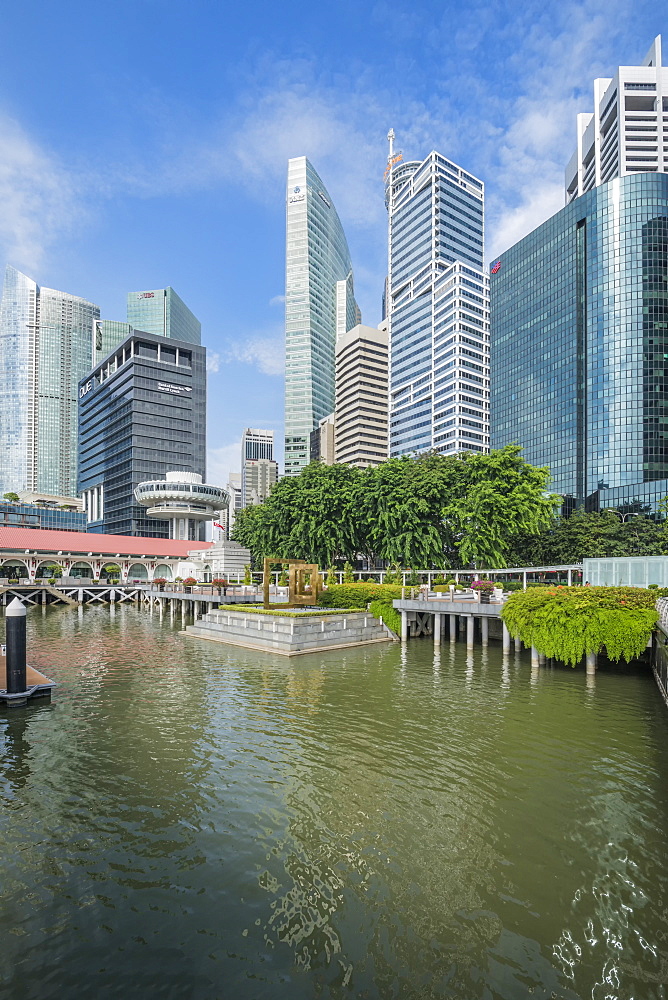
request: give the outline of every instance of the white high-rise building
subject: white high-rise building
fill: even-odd
[[[286,277],[285,474],[298,474],[310,461],[310,435],[324,417],[333,412],[335,377],[334,370],[337,329],[361,321],[354,298],[351,261],[345,234],[331,198],[318,174],[305,156],[289,159],[286,201]]]
[[[385,294],[385,307],[388,324],[390,360],[389,457],[434,449],[442,453],[469,451],[487,452],[489,445],[489,278],[483,270],[484,232],[484,184],[436,151],[421,161],[401,162],[401,154],[395,155],[391,130],[386,183],[386,204],[388,211],[388,275]]]
[[[336,354],[335,462],[364,468],[378,464],[388,458],[388,342],[387,325],[384,320],[379,330],[359,324],[337,339]]]
[[[273,430],[268,430],[247,428],[244,432],[242,438],[241,471],[241,485],[242,507],[263,502],[267,497],[271,488],[276,482],[278,478],[278,464],[273,458],[274,436]]]
[[[100,315],[99,307],[83,298],[37,285],[35,281],[8,265],[6,269],[0,309],[0,492],[25,490],[62,496],[77,495],[77,447],[79,382],[91,370],[93,359],[93,328]]]
[[[577,115],[577,147],[566,169],[565,185],[567,203],[595,187],[616,178],[631,174],[668,171],[668,68],[662,68],[661,35],[655,39],[641,66],[620,66],[614,78],[599,78],[594,81],[594,111]]]

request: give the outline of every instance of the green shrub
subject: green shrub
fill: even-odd
[[[511,594],[500,613],[512,636],[519,636],[526,645],[534,646],[539,652],[574,666],[588,653],[598,653],[604,650],[611,661],[630,660],[643,653],[659,616],[655,608],[656,591],[626,587],[578,587],[555,586],[548,588],[533,588]]]
[[[370,601],[369,609],[372,615],[377,618],[381,618],[387,626],[400,636],[401,632],[401,614],[389,602],[382,600]]]
[[[414,569],[411,569],[406,578],[406,586],[420,586],[420,581],[418,575]]]
[[[444,586],[447,582],[443,574],[439,574],[432,579],[432,586],[434,590],[436,586]]]
[[[254,615],[263,615],[296,618],[317,617],[346,613],[356,613],[366,609],[354,608],[344,608],[315,610],[313,609],[303,610],[292,608],[288,605],[273,605],[268,610],[259,605],[252,605],[238,604],[228,605],[220,604],[217,609],[225,611],[231,611]]]
[[[320,607],[343,608],[358,608],[365,609],[371,601],[381,600],[391,604],[392,600],[401,598],[401,586],[371,583],[350,583],[352,584],[332,585],[318,594],[317,602]]]
[[[334,585],[337,583],[336,566],[330,566],[327,571],[325,582],[326,586]]]
[[[401,585],[403,581],[403,573],[401,567],[396,563],[392,563],[387,569],[384,574],[384,578],[383,583],[388,585],[393,584]]]
[[[343,569],[343,581],[345,584],[354,583],[354,573],[352,565],[348,562],[345,562]]]

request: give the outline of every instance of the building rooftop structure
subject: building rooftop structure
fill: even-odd
[[[197,542],[182,540],[116,535],[7,526],[0,528],[0,551],[23,551],[27,554],[34,551],[45,552],[56,554],[60,552],[100,555],[151,557],[172,557],[186,559],[188,552],[212,547],[210,542]]]
[[[655,39],[640,66],[620,66],[614,78],[599,78],[594,81],[594,111],[577,115],[577,147],[566,169],[565,182],[567,203],[598,186],[616,178],[639,173],[665,173],[668,162],[668,134],[664,131],[668,118],[668,68],[662,67],[662,46],[660,34]]]

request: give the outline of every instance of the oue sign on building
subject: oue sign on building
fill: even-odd
[[[92,388],[92,379],[87,381],[84,385],[80,386],[79,397],[80,398],[84,397]]]

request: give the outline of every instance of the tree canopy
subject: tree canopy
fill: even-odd
[[[546,530],[531,536],[517,536],[510,559],[518,566],[567,564],[579,562],[584,558],[603,558],[650,555],[657,555],[664,551],[668,540],[666,536],[666,521],[662,524],[645,515],[635,513],[624,520],[613,510],[604,510],[599,513],[577,509],[567,518],[559,518]]]
[[[408,566],[475,565],[477,569],[503,567],[514,542],[534,535],[550,526],[561,499],[547,493],[549,470],[525,463],[518,446],[510,445],[489,454],[461,453],[451,457],[429,452],[416,458],[403,456],[362,471],[352,466],[311,463],[300,475],[281,478],[263,504],[246,508],[237,514],[233,538],[249,548],[257,561],[264,556],[302,558],[328,567],[334,560],[351,559],[360,553]]]

